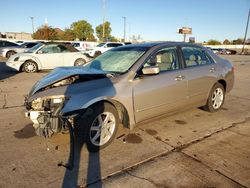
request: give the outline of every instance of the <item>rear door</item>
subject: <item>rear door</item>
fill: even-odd
[[[133,91],[134,99],[134,104],[135,118],[137,122],[156,116],[183,106],[187,103],[186,99],[187,93],[187,82],[185,78],[184,71],[181,67],[179,59],[177,53],[177,47],[163,47],[154,52],[145,63],[142,67],[153,66],[158,66],[160,69],[160,73],[157,75],[142,75],[133,81],[134,83]]]
[[[188,81],[188,96],[190,104],[198,103],[198,104],[206,102],[208,94],[212,86],[213,86],[217,79],[217,68],[216,64],[210,56],[206,53],[204,49],[197,47],[184,46],[180,49],[182,49],[185,65],[185,74]]]

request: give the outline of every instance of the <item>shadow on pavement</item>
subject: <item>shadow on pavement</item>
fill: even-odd
[[[2,61],[0,61],[0,80],[2,80],[13,76],[19,73],[19,72],[14,70],[14,69],[9,68],[6,64],[6,62]]]
[[[82,136],[76,138],[75,142],[75,144],[74,166],[72,170],[66,169],[64,176],[64,178],[62,184],[62,188],[80,187],[83,185],[79,185],[78,180],[82,180],[86,178],[86,186],[87,186],[93,183],[98,182],[96,185],[97,188],[101,188],[102,187],[101,174],[100,155],[99,151],[98,151],[94,153],[88,152],[88,159],[82,159],[81,154],[84,148],[84,141]],[[79,173],[81,165],[81,160],[88,160],[87,172],[86,177],[79,177]]]

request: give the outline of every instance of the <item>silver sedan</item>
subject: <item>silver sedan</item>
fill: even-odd
[[[234,68],[230,62],[219,57],[211,51],[201,46],[193,44],[173,42],[160,42],[156,43],[148,43],[132,45],[115,48],[106,52],[83,67],[63,68],[56,69],[34,85],[26,99],[27,116],[33,121],[35,130],[38,135],[48,137],[65,129],[65,123],[69,123],[82,135],[90,151],[96,151],[109,145],[114,138],[120,123],[125,127],[131,129],[138,123],[157,116],[186,108],[195,107],[201,107],[210,112],[217,112],[222,106],[225,99],[225,93],[229,92],[233,87],[234,81]]]

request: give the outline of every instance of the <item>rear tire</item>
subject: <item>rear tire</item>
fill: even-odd
[[[209,96],[207,100],[207,103],[204,107],[203,105],[203,109],[209,112],[215,112],[219,110],[223,105],[225,98],[225,90],[223,86],[219,83],[216,83],[211,90]]]
[[[87,63],[85,59],[81,58],[79,58],[74,62],[74,66],[81,66]]]
[[[14,51],[10,51],[6,53],[6,58],[8,58],[9,60],[10,56],[11,56],[17,53]]]
[[[98,104],[93,106],[87,109],[83,115],[75,120],[75,124],[76,132],[78,138],[83,139],[83,143],[86,143],[87,147],[90,152],[98,152],[99,150],[104,148],[111,144],[111,143],[115,137],[116,134],[119,126],[119,117],[117,111],[114,106],[108,103],[100,103]]]

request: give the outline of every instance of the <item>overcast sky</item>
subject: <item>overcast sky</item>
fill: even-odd
[[[111,23],[112,33],[115,37],[123,37],[123,17],[127,17],[127,35],[140,35],[145,40],[161,40],[180,41],[184,38],[176,32],[177,28],[184,26],[192,27],[193,31],[192,35],[198,42],[206,41],[210,39],[214,39],[223,41],[226,38],[230,40],[238,38],[243,38],[247,20],[248,11],[250,7],[250,0],[35,0],[7,0],[1,1],[0,22],[0,32],[32,32],[32,28],[30,16],[34,17],[35,29],[45,23],[46,17],[49,25],[63,29],[70,26],[72,22],[83,19],[92,24],[94,31],[96,26],[102,23],[104,13],[103,10],[103,1],[106,4],[105,19]]]

